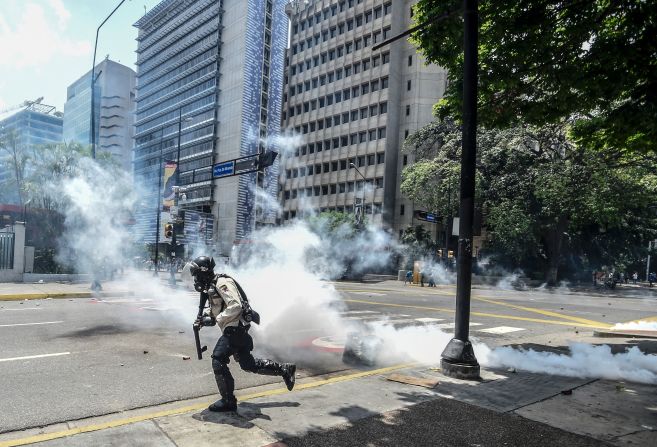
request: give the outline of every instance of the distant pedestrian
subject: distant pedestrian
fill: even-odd
[[[424,273],[422,270],[419,274],[420,278],[420,281],[421,287],[424,287]]]
[[[404,285],[408,282],[410,285],[412,282],[412,271],[408,270],[405,275]]]
[[[638,278],[638,272],[634,272],[632,276],[633,283],[636,284],[637,284]]]
[[[656,272],[651,272],[648,277],[649,285],[649,287],[652,287],[653,285],[653,283],[657,281],[657,275],[654,273]]]
[[[435,280],[434,282],[433,274],[431,274],[429,275],[428,286],[431,287],[436,287]]]
[[[592,281],[594,288],[597,284],[597,271],[594,270],[592,274]]]

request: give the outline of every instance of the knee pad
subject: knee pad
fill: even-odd
[[[227,358],[225,359],[212,356],[212,367],[214,372],[218,374],[225,374],[227,370],[228,372],[228,368],[227,364],[231,361]]]

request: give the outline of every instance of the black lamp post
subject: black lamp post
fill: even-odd
[[[91,153],[92,159],[96,159],[96,148],[95,125],[95,94],[94,89],[97,78],[95,74],[95,66],[97,47],[99,33],[100,29],[114,13],[126,0],[121,0],[119,3],[97,28],[94,49],[91,73],[91,101],[90,124]]]
[[[162,128],[160,134],[159,146],[158,169],[158,192],[156,208],[156,215],[155,248],[154,271],[154,276],[158,276],[159,260],[159,239],[160,229],[161,221],[160,223],[161,208],[162,176],[162,167],[163,145],[163,140],[164,128]]]
[[[178,209],[177,211],[178,202],[180,171],[181,139],[182,125],[183,121],[187,122],[192,121],[192,117],[188,117],[183,120],[182,115],[182,106],[179,110],[177,142],[177,150],[176,165],[174,177],[174,204],[176,212],[172,217],[174,222],[173,222],[171,243],[170,272],[170,284],[175,286],[176,282],[175,274],[177,269],[175,263],[175,257],[177,242],[177,236],[176,232],[178,215]]]

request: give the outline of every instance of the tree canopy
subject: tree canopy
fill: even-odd
[[[657,220],[652,206],[657,195],[657,164],[638,156],[617,160],[598,150],[593,150],[571,142],[568,137],[568,126],[551,125],[547,126],[517,126],[502,130],[480,128],[477,135],[478,147],[476,206],[484,211],[487,233],[486,248],[509,267],[528,267],[542,270],[550,284],[556,281],[559,266],[563,267],[567,260],[595,268],[638,260],[645,241],[656,236]],[[457,188],[453,176],[461,153],[461,130],[453,120],[445,120],[427,125],[406,141],[405,150],[414,153],[417,162],[403,170],[401,190],[407,197],[429,210],[456,210],[454,201],[438,191],[445,191],[448,187]]]
[[[657,9],[653,3],[645,0],[479,0],[479,87],[478,106],[480,123],[486,126],[507,127],[521,122],[539,126],[572,120],[572,139],[591,148],[612,148],[621,152],[625,151],[657,153],[657,40]],[[461,109],[463,61],[462,0],[420,0],[414,8],[414,16],[417,23],[432,22],[412,36],[428,61],[448,69],[450,83],[445,98],[436,106],[440,117],[459,116]]]

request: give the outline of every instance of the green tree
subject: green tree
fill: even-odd
[[[603,151],[587,149],[570,141],[567,126],[553,125],[544,127],[520,126],[507,129],[479,129],[478,144],[476,205],[483,210],[488,234],[487,247],[511,267],[538,267],[544,271],[545,279],[552,284],[556,282],[559,268],[564,260],[564,252],[590,263],[608,263],[636,252],[638,241],[653,237],[657,223],[649,209],[657,194],[657,165],[637,156],[627,156],[621,159],[610,157]],[[461,132],[455,121],[446,120],[430,124],[407,139],[404,149],[415,154],[417,162],[403,170],[401,190],[406,196],[428,209],[446,209],[449,199],[444,195],[426,192],[446,189],[444,183],[451,183],[452,167],[460,158]]]
[[[573,140],[589,148],[650,153],[657,153],[657,48],[654,37],[657,33],[657,9],[652,2],[641,0],[524,0],[479,0],[479,91],[478,106],[480,123],[489,127],[505,127],[522,122],[540,126],[573,120]],[[414,8],[416,23],[431,20],[432,24],[415,33],[414,39],[427,60],[448,69],[450,83],[445,97],[437,106],[440,117],[459,116],[461,110],[463,70],[461,0],[420,0]],[[444,14],[448,19],[435,20]]]
[[[26,170],[26,166],[30,157],[29,152],[29,148],[21,142],[16,132],[13,129],[8,131],[3,131],[0,135],[0,165],[9,172],[11,173],[0,186],[0,191],[2,191],[4,197],[4,201],[12,202],[17,198],[19,206],[23,206],[24,202],[23,189],[24,191],[24,179]]]

